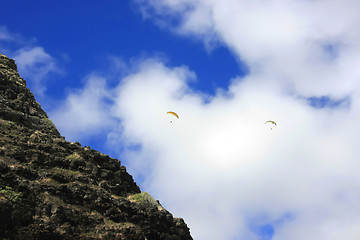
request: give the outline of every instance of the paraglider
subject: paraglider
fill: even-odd
[[[177,115],[175,112],[170,111],[166,113],[169,114],[173,115],[177,118],[179,119],[178,113]],[[171,121],[170,121],[171,123],[173,122]]]
[[[178,118],[180,117],[174,112],[170,111],[168,112],[167,113],[167,114],[171,114],[177,117]]]
[[[277,126],[276,122],[269,120],[270,121],[266,121],[265,124],[269,123],[270,125],[270,123],[276,126]],[[272,127],[271,125],[271,129],[272,131]]]

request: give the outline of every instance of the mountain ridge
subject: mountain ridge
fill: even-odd
[[[0,188],[0,238],[5,239],[100,239],[169,240],[192,240],[189,229],[182,218],[176,218],[147,193],[141,191],[120,161],[87,147],[82,147],[80,143],[67,142],[61,135],[26,85],[26,81],[20,77],[14,60],[0,54]]]

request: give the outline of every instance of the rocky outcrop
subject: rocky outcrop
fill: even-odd
[[[188,228],[182,218],[175,218],[147,193],[142,193],[130,175],[120,161],[87,147],[83,147],[78,143],[69,142],[64,139],[36,101],[33,94],[26,87],[26,83],[19,75],[14,61],[0,54],[0,239],[108,239],[159,240],[163,239],[186,240],[192,239]]]

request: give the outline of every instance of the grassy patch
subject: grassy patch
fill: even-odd
[[[13,125],[11,122],[3,119],[0,119],[0,125],[2,125],[6,127],[9,127]]]
[[[41,120],[43,124],[52,128],[56,128],[55,124],[48,118],[42,118]]]
[[[16,201],[20,200],[22,194],[21,192],[17,192],[13,191],[13,189],[11,187],[7,186],[6,185],[5,189],[0,190],[0,195],[4,198],[13,203],[18,202]]]
[[[95,231],[91,231],[86,233],[81,233],[81,237],[94,238],[98,237],[100,235]]]
[[[82,175],[83,174],[78,171],[75,171],[67,169],[59,168],[60,167],[56,167],[52,169],[53,172],[58,173],[65,175],[76,176]]]
[[[135,202],[142,203],[146,203],[152,205],[156,207],[160,210],[159,208],[163,208],[161,206],[149,193],[145,192],[140,192],[142,193],[135,194],[128,197],[130,201]]]
[[[69,160],[77,160],[81,158],[81,156],[76,152],[75,152],[72,154],[67,156],[66,159]]]

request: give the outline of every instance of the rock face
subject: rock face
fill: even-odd
[[[26,82],[19,76],[15,62],[0,53],[0,239],[106,239],[157,240],[165,239],[174,240],[188,240],[192,239],[188,228],[182,218],[175,218],[147,193],[141,193],[139,188],[120,161],[79,144],[66,141],[59,133],[55,126],[49,119],[30,91],[26,86]]]

